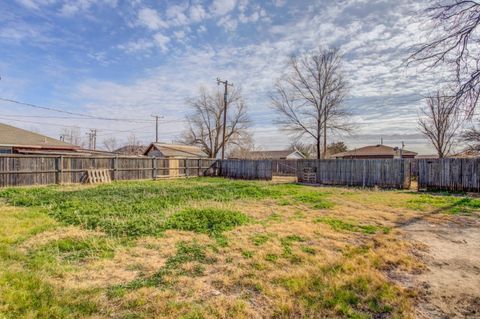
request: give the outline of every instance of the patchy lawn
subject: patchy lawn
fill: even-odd
[[[380,191],[338,188],[319,188],[288,184],[208,178],[198,179],[115,183],[108,185],[0,189],[0,318],[301,318],[324,317],[353,318],[408,318],[414,316],[419,293],[414,287],[408,288],[393,276],[423,273],[426,267],[415,252],[424,249],[422,245],[407,239],[402,228],[419,220],[455,218],[458,214],[477,216],[480,200],[454,196],[419,194],[402,191]]]

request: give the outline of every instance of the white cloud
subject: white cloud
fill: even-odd
[[[206,17],[206,13],[203,7],[202,6],[197,4],[198,5],[192,5],[189,10],[189,14],[190,18],[193,22],[199,22],[205,19]]]
[[[162,20],[159,14],[156,10],[149,8],[142,8],[138,13],[138,22],[142,25],[152,30],[157,30],[161,28],[165,28],[168,26],[167,23]]]
[[[159,32],[155,34],[153,38],[154,38],[155,44],[160,48],[162,52],[164,52],[168,51],[168,46],[166,45],[170,42],[170,38],[169,37],[162,34],[162,33]]]
[[[228,13],[234,9],[236,5],[236,0],[213,0],[210,10],[213,14],[218,15],[224,15]]]
[[[189,23],[189,20],[185,14],[186,9],[187,11],[187,6],[185,5],[172,5],[167,8],[166,15],[170,22],[174,25],[184,25]]]
[[[230,31],[231,32],[235,30],[237,28],[238,24],[237,20],[236,20],[229,15],[221,18],[220,19],[217,24],[219,26],[223,27],[226,31]]]
[[[140,39],[138,40],[129,42],[125,44],[121,45],[118,46],[118,48],[128,53],[135,53],[148,50],[153,48],[155,46],[153,42],[153,41],[145,39]]]

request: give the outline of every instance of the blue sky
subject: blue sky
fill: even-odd
[[[345,72],[351,88],[347,103],[354,115],[351,120],[357,126],[353,136],[332,136],[332,141],[345,140],[350,147],[379,143],[381,136],[387,145],[398,146],[404,140],[407,149],[429,154],[433,151],[417,131],[416,119],[422,96],[435,88],[442,80],[441,76],[418,70],[405,68],[402,64],[411,45],[422,38],[422,26],[413,19],[413,13],[420,8],[419,1],[377,0],[323,1],[251,0],[130,1],[110,0],[5,0],[0,3],[2,20],[0,27],[0,96],[72,112],[107,117],[126,118],[132,121],[110,121],[70,118],[64,114],[1,102],[1,121],[57,137],[64,126],[78,126],[84,133],[89,128],[98,128],[98,141],[115,135],[120,142],[133,132],[146,144],[154,138],[154,126],[150,114],[161,114],[160,139],[167,142],[177,139],[185,125],[184,116],[188,109],[184,100],[196,94],[200,86],[216,88],[216,77],[229,80],[242,89],[249,107],[256,144],[265,149],[282,148],[290,143],[290,138],[273,124],[274,115],[269,106],[268,95],[277,79],[282,76],[288,56],[294,53],[310,51],[320,46],[339,47],[345,56]]]

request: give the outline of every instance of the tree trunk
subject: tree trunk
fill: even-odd
[[[321,159],[321,151],[320,146],[321,142],[320,144],[320,138],[322,137],[318,136],[318,138],[316,140],[317,155],[317,159]]]
[[[326,159],[327,151],[327,127],[326,120],[324,121],[323,130],[323,159]]]

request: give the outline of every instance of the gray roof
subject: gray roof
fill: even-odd
[[[399,150],[389,146],[383,145],[370,145],[372,146],[367,146],[356,149],[350,151],[334,154],[330,157],[339,158],[353,156],[394,156],[399,154]],[[406,150],[403,150],[402,154],[405,156],[414,156],[418,153]]]
[[[11,126],[6,124],[0,123],[0,146],[15,147],[35,148],[62,149],[77,149],[80,147],[55,139],[36,133],[26,130]]]
[[[200,147],[191,145],[175,144],[157,143],[153,143],[145,150],[144,155],[148,155],[148,153],[153,146],[162,153],[166,157],[189,158],[207,158],[208,156]]]

